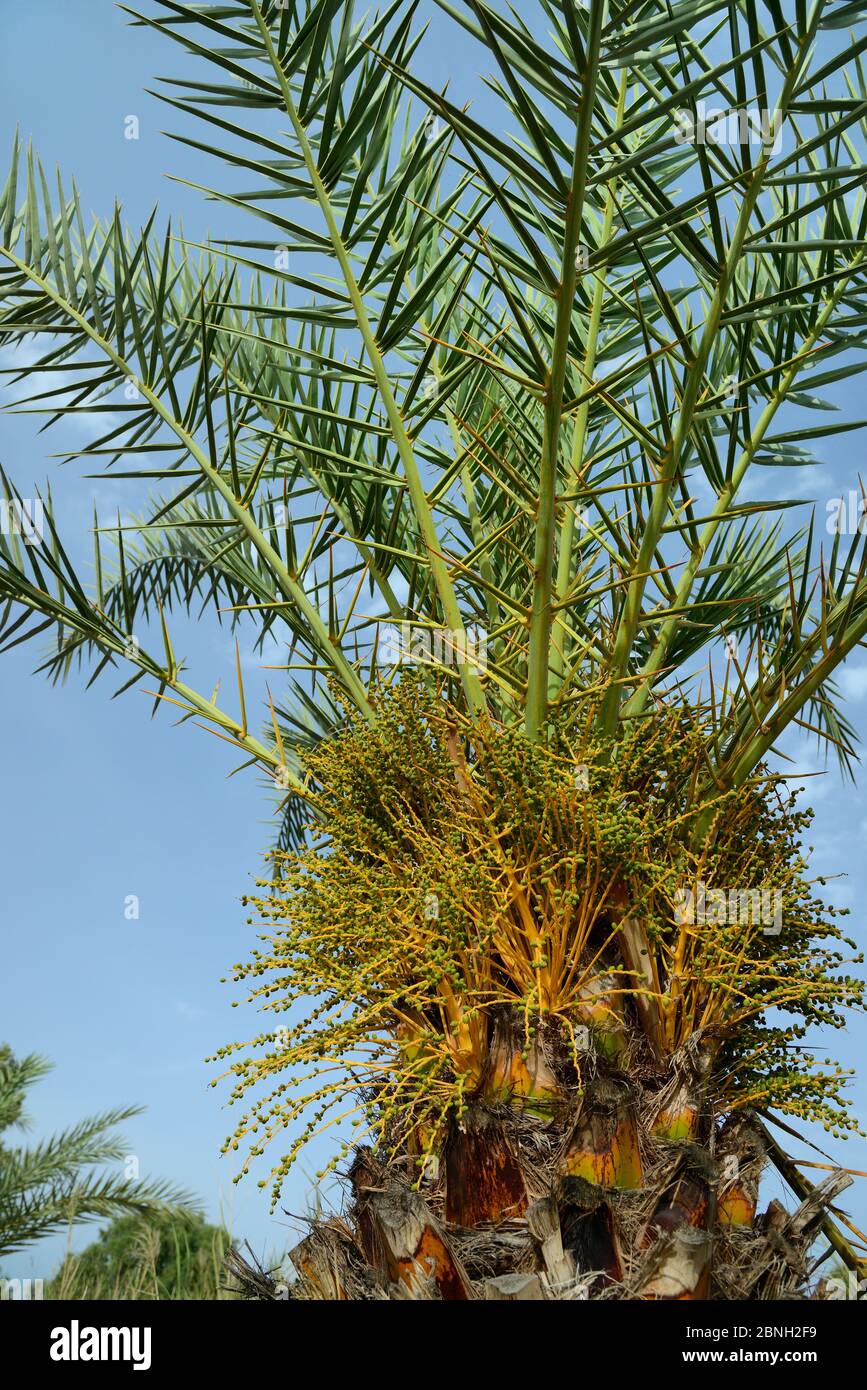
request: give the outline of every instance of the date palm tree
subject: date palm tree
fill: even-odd
[[[182,1224],[191,1220],[196,1207],[191,1197],[164,1181],[150,1182],[105,1171],[105,1164],[121,1164],[128,1150],[114,1127],[141,1112],[141,1107],[123,1107],[90,1118],[38,1144],[22,1148],[0,1143],[0,1256],[12,1254],[39,1239],[77,1224],[124,1215],[170,1218]],[[52,1069],[49,1062],[34,1053],[18,1060],[6,1045],[0,1046],[0,1131],[29,1128],[30,1120],[24,1109],[27,1091]]]
[[[119,216],[87,226],[75,185],[50,187],[37,156],[15,146],[2,203],[0,342],[41,345],[34,369],[58,382],[19,401],[62,425],[70,413],[107,417],[86,447],[68,453],[153,490],[134,526],[94,524],[92,582],[77,574],[49,498],[25,499],[8,478],[0,582],[5,646],[53,633],[46,672],[116,668],[230,744],[286,793],[281,839],[254,903],[264,944],[236,974],[267,1013],[268,1031],[223,1051],[244,1113],[229,1148],[249,1142],[249,1166],[288,1128],[291,1148],[272,1164],[273,1198],[303,1141],[336,1123],[354,1149],[346,1217],[316,1224],[294,1255],[300,1297],[772,1297],[808,1286],[808,1252],[819,1230],[850,1268],[864,1272],[859,1235],[832,1207],[846,1174],[810,1184],[779,1143],[794,1117],[849,1132],[844,1072],[811,1051],[863,996],[833,912],[813,892],[801,836],[808,820],[775,759],[787,730],[806,728],[851,771],[856,745],[834,683],[840,665],[867,635],[867,560],[859,528],[823,547],[766,485],[813,461],[813,446],[865,422],[836,421],[822,391],[864,369],[867,86],[862,6],[829,0],[540,0],[530,16],[477,0],[441,0],[433,18],[445,44],[473,44],[488,68],[478,109],[428,83],[413,3],[360,17],[350,0],[155,1],[133,16],[187,51],[196,75],[162,84],[161,98],[185,119],[181,145],[221,164],[222,178],[197,189],[228,210],[231,235],[196,246],[151,221],[134,236]],[[234,701],[192,688],[172,636],[173,612],[198,603],[285,645],[285,681],[260,730],[251,726],[239,659]],[[757,1181],[771,1161],[798,1199],[757,1215]],[[153,651],[131,637],[149,619],[158,636]]]

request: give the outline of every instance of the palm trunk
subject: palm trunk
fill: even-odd
[[[651,1063],[653,1052],[637,1020],[618,1065],[602,1050],[591,1050],[566,1086],[567,1067],[537,1040],[525,1054],[508,1053],[509,1030],[501,1019],[493,1031],[490,1072],[463,1114],[450,1124],[437,1159],[418,1181],[416,1162],[408,1157],[379,1162],[369,1150],[359,1151],[350,1171],[351,1220],[318,1225],[291,1255],[299,1276],[294,1296],[321,1299],[370,1298],[461,1300],[592,1299],[697,1300],[715,1297],[781,1297],[796,1290],[805,1276],[806,1252],[830,1198],[816,1192],[791,1218],[776,1203],[756,1219],[757,1190],[767,1147],[750,1115],[740,1115],[719,1126],[702,1106],[702,1058],[695,1047],[665,1068]]]

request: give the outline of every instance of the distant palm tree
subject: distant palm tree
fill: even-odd
[[[232,1240],[226,1229],[208,1224],[201,1216],[179,1218],[176,1214],[164,1212],[156,1214],[117,1217],[105,1231],[79,1254],[69,1254],[47,1289],[49,1299],[164,1299],[204,1301],[229,1297],[222,1266]]]
[[[84,660],[98,673],[119,664],[270,774],[287,799],[281,849],[259,903],[266,941],[243,976],[276,1025],[231,1059],[238,1102],[256,1096],[231,1142],[257,1157],[288,1126],[293,1142],[273,1168],[274,1196],[302,1141],[336,1119],[357,1119],[368,1142],[354,1162],[355,1223],[320,1225],[297,1257],[307,1294],[435,1296],[768,1296],[803,1287],[817,1223],[853,1269],[862,1259],[827,1210],[842,1178],[814,1190],[764,1126],[799,1118],[850,1131],[840,1067],[816,1063],[805,1041],[863,999],[832,912],[812,895],[800,841],[809,820],[767,763],[788,730],[808,730],[850,770],[856,744],[834,681],[867,636],[867,553],[860,523],[827,542],[788,525],[790,500],[767,500],[768,478],[785,487],[819,444],[865,422],[835,422],[823,391],[866,367],[864,7],[830,0],[541,0],[531,16],[476,0],[446,4],[446,43],[480,45],[488,104],[475,112],[424,82],[411,3],[357,20],[350,0],[232,0],[196,6],[155,0],[139,18],[208,67],[162,91],[167,104],[207,127],[180,143],[221,160],[227,179],[205,196],[257,219],[250,236],[195,246],[149,225],[132,237],[119,218],[87,227],[75,187],[51,192],[38,159],[15,148],[1,210],[0,341],[14,348],[45,339],[34,368],[58,383],[20,403],[53,419],[106,417],[97,438],[67,454],[156,491],[134,524],[94,525],[92,577],[76,573],[48,498],[25,501],[9,481],[0,580],[6,646],[54,632],[44,669],[57,678]],[[171,609],[197,604],[285,643],[287,678],[263,731],[251,729],[238,655],[236,710],[188,684],[170,629]],[[770,1157],[801,1200],[798,1213],[755,1220],[758,1176]],[[134,628],[152,618],[160,651],[146,651]],[[323,838],[311,850],[301,829],[308,818]]]
[[[178,1220],[196,1210],[193,1199],[167,1182],[149,1182],[105,1172],[105,1164],[117,1165],[125,1159],[129,1149],[120,1136],[112,1132],[113,1127],[142,1112],[140,1107],[124,1107],[96,1116],[29,1148],[12,1147],[0,1142],[0,1256],[12,1254],[33,1241],[79,1223],[111,1218],[123,1214],[174,1214]],[[50,1062],[34,1053],[18,1061],[7,1045],[0,1047],[0,1133],[30,1127],[24,1106],[27,1091],[52,1068]]]

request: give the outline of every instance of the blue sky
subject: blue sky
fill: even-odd
[[[270,796],[252,773],[225,780],[233,765],[230,750],[189,726],[177,730],[164,712],[151,721],[145,695],[130,692],[114,702],[106,679],[88,692],[79,676],[60,691],[31,673],[37,652],[28,646],[0,662],[0,717],[4,731],[0,847],[4,886],[4,972],[0,984],[0,1035],[19,1054],[40,1050],[57,1068],[32,1094],[36,1137],[114,1105],[141,1102],[148,1113],[125,1126],[130,1149],[146,1173],[168,1177],[200,1194],[213,1218],[220,1214],[262,1254],[291,1244],[288,1217],[268,1217],[267,1201],[250,1179],[233,1188],[233,1159],[219,1159],[219,1146],[232,1125],[204,1058],[222,1043],[256,1031],[251,1010],[232,1010],[233,988],[218,981],[254,944],[239,901],[270,842]],[[47,165],[77,176],[85,211],[109,215],[116,196],[137,226],[157,200],[197,240],[226,221],[196,194],[164,178],[168,170],[205,182],[218,174],[208,161],[159,134],[179,121],[143,90],[185,63],[178,50],[147,30],[131,29],[111,0],[39,0],[39,5],[9,5],[3,13],[5,49],[0,97],[0,149],[8,150],[17,122]],[[861,912],[867,880],[867,815],[860,790],[844,787],[835,771],[811,781],[816,872],[843,873],[827,890],[833,900],[854,910],[848,925],[867,944]],[[95,492],[102,511],[127,504],[121,484],[86,481],[73,465],[59,473],[48,456],[62,446],[59,434],[39,435],[28,417],[0,416],[0,460],[19,482],[51,476],[68,533],[86,531]],[[856,486],[865,436],[860,432],[828,441],[826,471],[806,470],[795,480],[798,496],[815,497],[823,519],[826,498]],[[182,624],[184,652],[202,689],[231,676],[231,640],[212,625]],[[424,51],[427,78],[448,77],[462,98],[476,98],[480,91],[471,44],[438,38],[439,18]],[[867,1025],[862,1018],[831,1040],[834,1053],[862,1073],[851,1094],[867,1126]],[[867,707],[867,655],[860,653],[843,680],[851,716],[863,734]],[[59,1237],[6,1263],[7,1272],[46,1277],[63,1251]],[[838,1143],[819,1133],[812,1136],[850,1166],[867,1169],[867,1140]],[[300,1212],[307,1201],[308,1179],[300,1169],[285,1191],[285,1206]],[[835,397],[850,414],[860,414],[856,387],[842,386]],[[814,748],[793,745],[801,771],[819,771]],[[864,1223],[867,1183],[860,1183],[847,1205]],[[141,121],[138,141],[124,139],[124,120],[133,114]],[[140,899],[140,918],[127,921],[123,905],[130,894]],[[73,1238],[78,1249],[91,1237],[84,1231]]]

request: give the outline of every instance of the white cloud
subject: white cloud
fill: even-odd
[[[845,696],[851,700],[861,700],[867,693],[867,666],[849,667],[844,666],[839,676],[839,683]]]
[[[12,346],[3,347],[0,351],[0,367],[16,370],[23,370],[33,365],[43,353],[32,343],[21,342]]]
[[[199,1007],[191,1004],[186,1000],[182,999],[175,1001],[175,1008],[177,1013],[182,1017],[191,1022],[197,1022],[206,1016],[205,1011]]]

